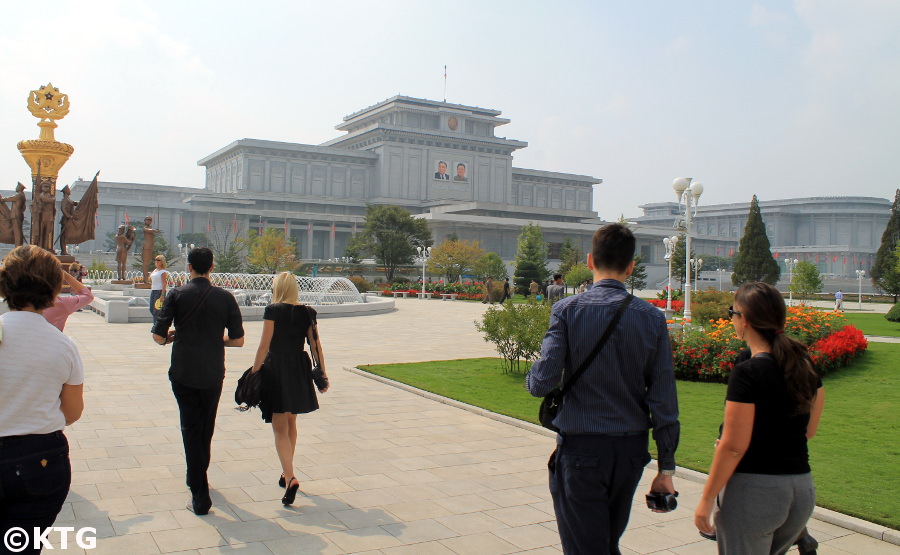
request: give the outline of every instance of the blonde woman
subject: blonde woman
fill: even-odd
[[[157,300],[165,297],[167,288],[167,279],[168,271],[165,257],[161,255],[157,255],[154,259],[154,269],[150,274],[151,285],[150,306],[150,311],[155,323],[159,311],[156,307]]]
[[[273,425],[276,448],[283,470],[279,485],[287,488],[281,503],[288,505],[293,503],[300,483],[294,475],[293,460],[296,447],[297,432],[296,415],[318,410],[318,403],[312,380],[312,366],[309,356],[304,350],[304,340],[308,340],[313,356],[325,374],[324,356],[317,331],[315,310],[299,303],[296,276],[285,271],[273,279],[273,302],[265,308],[262,335],[253,366],[252,372],[263,370],[260,407],[264,421]],[[324,393],[328,388],[327,380],[320,392]]]

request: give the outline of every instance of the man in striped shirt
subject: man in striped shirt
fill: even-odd
[[[632,298],[606,344],[564,397],[554,424],[559,430],[557,448],[549,462],[551,491],[564,553],[620,554],[618,543],[629,519],[633,498],[644,467],[651,459],[648,450],[648,437],[651,427],[658,452],[658,472],[651,485],[651,492],[674,493],[675,454],[679,437],[678,409],[669,337],[664,317],[658,309],[641,300]],[[561,300],[553,305],[549,328],[543,341],[540,359],[535,362],[525,381],[528,389],[536,398],[545,396],[565,378],[581,365],[594,348],[627,294],[624,283],[634,268],[635,237],[625,226],[611,223],[595,232],[586,265],[593,270],[594,284],[584,293]]]

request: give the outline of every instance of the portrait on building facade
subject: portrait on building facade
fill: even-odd
[[[448,172],[448,163],[445,161],[438,161],[436,165],[436,170],[434,174],[434,179],[441,180],[450,180],[450,176]]]
[[[455,170],[456,174],[452,180],[455,182],[468,182],[467,168],[467,164],[461,162],[456,164]]]

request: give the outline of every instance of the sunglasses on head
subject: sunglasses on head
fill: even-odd
[[[736,315],[741,316],[742,316],[742,312],[736,311],[735,311],[733,306],[729,306],[728,311],[729,317],[732,317]]]

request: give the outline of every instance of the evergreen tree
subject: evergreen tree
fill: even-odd
[[[754,195],[751,202],[747,223],[741,238],[732,276],[732,282],[737,287],[746,283],[759,281],[771,284],[776,283],[780,277],[780,267],[770,251],[770,244],[765,229],[765,225],[762,218],[757,197]]]
[[[579,250],[574,244],[570,238],[566,236],[560,250],[560,264],[558,272],[564,275],[566,275],[571,267],[581,262],[582,255]]]
[[[530,222],[523,227],[518,240],[516,260],[516,267],[514,277],[514,283],[519,293],[525,294],[532,280],[542,283],[551,274],[547,268],[547,246],[544,241],[541,226]]]
[[[647,272],[640,255],[635,255],[634,259],[635,265],[632,274],[626,279],[625,284],[627,288],[629,288],[631,294],[633,294],[635,289],[642,290],[647,286]]]
[[[881,243],[877,252],[875,261],[870,270],[870,275],[873,285],[893,298],[896,303],[900,294],[900,269],[898,269],[898,261],[896,249],[900,241],[900,188],[895,191],[895,198],[891,210],[891,216],[882,237]]]

